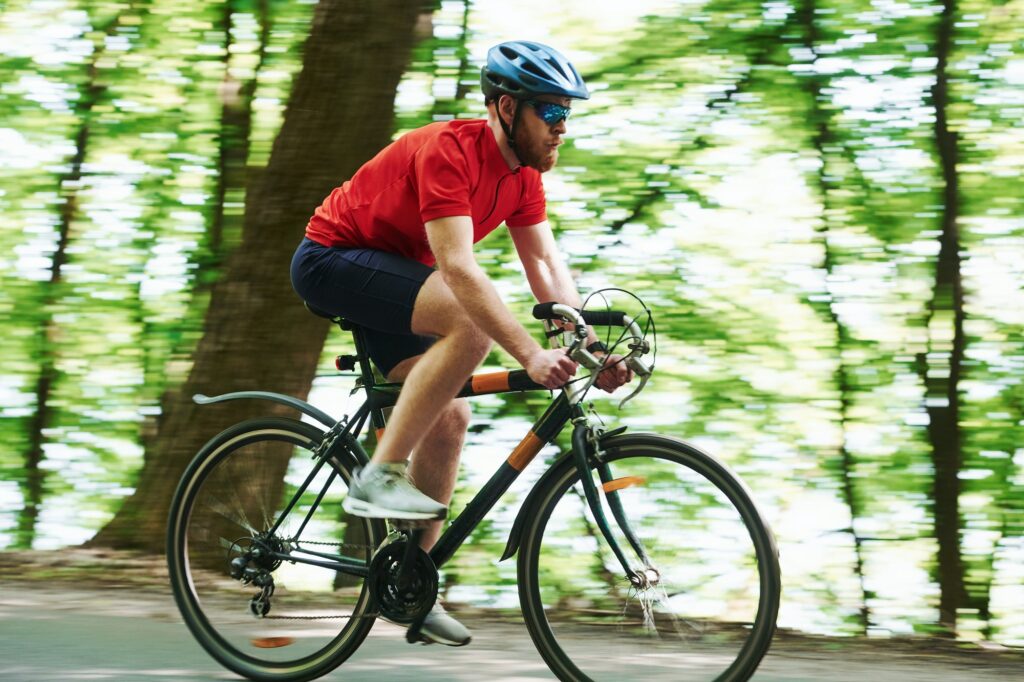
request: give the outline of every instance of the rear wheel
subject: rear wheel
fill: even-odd
[[[325,461],[304,492],[297,496],[299,488],[320,461],[311,455],[325,435],[317,427],[290,419],[270,418],[243,422],[221,433],[203,447],[184,474],[172,503],[168,532],[168,558],[172,590],[187,626],[208,653],[232,671],[255,680],[310,680],[331,671],[355,651],[373,625],[369,594],[364,578],[289,559],[299,557],[330,561],[312,554],[339,555],[368,566],[373,550],[386,537],[384,522],[347,516],[341,508],[355,460],[346,453]],[[292,499],[297,501],[275,531],[274,526]]]
[[[747,680],[768,649],[774,631],[781,589],[777,549],[771,533],[742,483],[713,457],[681,441],[648,433],[609,438],[603,445],[611,474],[603,486],[594,470],[611,529],[635,569],[644,568],[609,509],[608,495],[618,496],[627,519],[651,561],[646,585],[631,584],[596,526],[574,465],[566,464],[535,502],[520,551],[518,563],[521,602],[530,634],[549,667],[561,680]]]

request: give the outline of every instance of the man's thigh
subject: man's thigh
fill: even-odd
[[[447,336],[457,329],[466,329],[474,324],[459,301],[445,282],[440,272],[435,271],[424,282],[416,299],[411,318],[411,329],[413,333],[437,336]]]
[[[370,357],[386,377],[397,365],[408,358],[423,354],[433,342],[432,338],[412,333],[413,309],[424,283],[436,273],[429,267],[401,256],[371,249],[347,249],[327,247],[307,239],[297,249],[292,265],[292,282],[297,293],[305,300],[324,311],[341,316],[363,328]]]

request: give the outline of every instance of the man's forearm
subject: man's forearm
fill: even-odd
[[[579,309],[582,305],[582,299],[567,267],[563,261],[545,260],[540,266],[535,268],[533,275],[529,277],[531,289],[538,302],[547,302],[552,301],[569,305]],[[592,328],[588,327],[588,345],[598,339]]]
[[[459,302],[468,313],[475,323],[518,361],[525,365],[527,358],[543,349],[512,315],[501,300],[493,285],[482,270],[476,267],[448,271],[442,273],[447,284]]]

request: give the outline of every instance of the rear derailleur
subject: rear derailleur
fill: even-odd
[[[230,562],[230,574],[232,578],[238,580],[244,585],[251,585],[260,588],[260,592],[249,601],[249,609],[254,616],[261,618],[267,615],[271,609],[271,598],[275,590],[275,585],[272,573],[280,566],[281,560],[277,558],[280,543],[269,538],[253,538],[249,548]]]

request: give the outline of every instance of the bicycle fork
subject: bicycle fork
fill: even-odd
[[[641,541],[630,524],[617,489],[612,485],[614,478],[609,464],[601,460],[601,453],[596,435],[580,406],[576,404],[573,408],[572,448],[574,460],[582,483],[586,499],[599,529],[624,571],[627,578],[635,587],[642,589],[658,583],[660,576],[650,559]],[[644,566],[644,571],[637,571],[632,566],[611,530],[590,466],[591,456],[596,463],[599,476],[612,514],[620,530]]]

